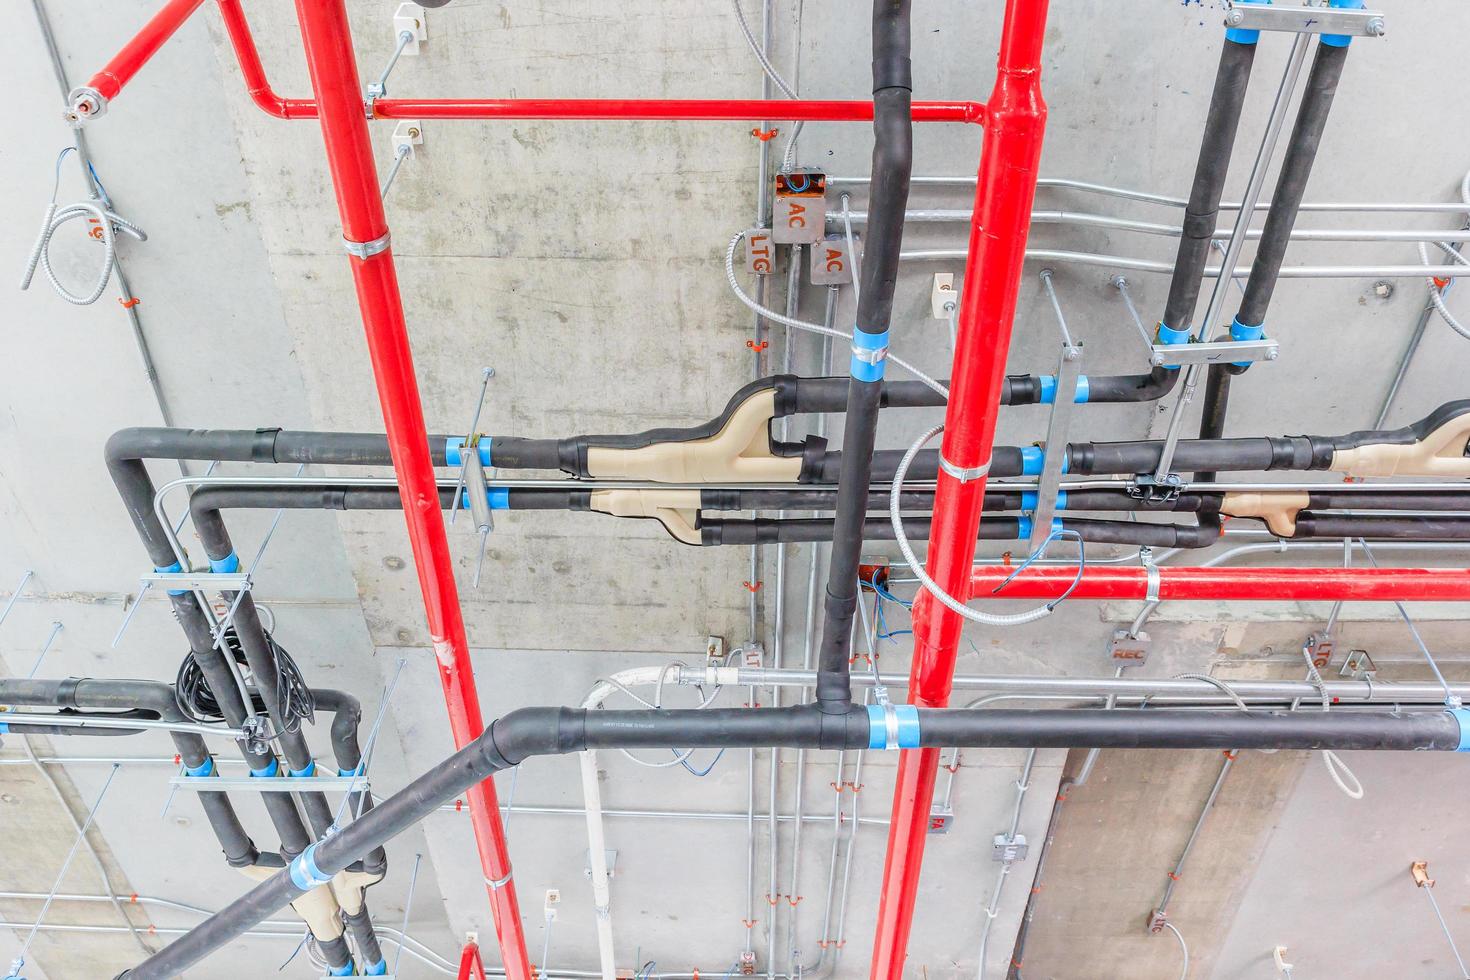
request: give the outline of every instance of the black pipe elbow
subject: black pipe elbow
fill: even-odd
[[[533,756],[566,754],[584,749],[586,745],[586,710],[563,707],[529,707],[516,710],[493,722],[486,734],[479,740],[484,756],[494,767],[493,771],[508,769]]]

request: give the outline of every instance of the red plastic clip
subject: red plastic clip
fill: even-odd
[[[747,340],[745,345],[753,351],[758,352],[766,350],[769,345],[769,341],[762,341],[758,343],[753,340]]]
[[[138,900],[138,896],[137,893],[133,893],[130,895],[129,902],[132,904],[137,904]]]
[[[181,754],[175,754],[174,759],[174,764],[177,765],[181,764]]]
[[[1003,566],[1008,567],[1012,564],[1012,553],[1009,551],[1005,551],[1001,557]]]
[[[1443,290],[1449,286],[1451,280],[1448,278],[1435,276],[1437,277],[1432,277],[1432,281],[1438,289]]]
[[[768,892],[765,897],[769,905],[775,907],[778,903],[781,896],[779,895],[774,897]]]
[[[131,309],[141,303],[141,299],[137,297],[131,297],[125,300],[119,296],[118,301],[124,309]]]
[[[741,919],[741,921],[747,929],[753,929],[754,925],[756,924],[756,920],[751,920]]]
[[[1168,876],[1171,880],[1176,882],[1180,880],[1180,875],[1173,872],[1169,872]]]
[[[464,807],[464,803],[462,799],[455,799],[455,812],[461,812]]]
[[[779,129],[774,128],[768,131],[762,130],[757,127],[751,130],[751,135],[763,142],[767,142],[774,138],[779,133]]]
[[[743,703],[743,707],[748,708],[753,708],[757,709],[761,707],[760,702],[755,702],[753,703],[747,702]]]
[[[803,900],[804,896],[795,896],[794,901],[791,895],[787,895],[788,904],[794,908]]]
[[[1235,760],[1238,756],[1238,750],[1222,750],[1222,754],[1229,760]]]
[[[744,588],[751,592],[755,592],[761,588],[763,584],[763,580],[757,580],[753,585],[749,580],[741,582]]]
[[[947,764],[942,767],[951,774],[956,774],[960,767],[958,763],[951,765]]]

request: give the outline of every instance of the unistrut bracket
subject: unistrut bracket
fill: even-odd
[[[1261,30],[1337,35],[1383,37],[1386,32],[1384,14],[1377,10],[1336,7],[1289,5],[1268,5],[1257,3],[1233,3],[1228,8],[1224,22],[1226,27],[1247,30]]]

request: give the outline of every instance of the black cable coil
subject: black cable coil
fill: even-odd
[[[276,666],[276,685],[280,703],[273,707],[267,706],[263,697],[256,687],[251,686],[251,698],[254,711],[274,718],[282,733],[295,733],[303,720],[314,723],[314,697],[294,659],[266,632]],[[223,722],[224,716],[216,697],[195,657],[190,652],[181,663],[175,683],[175,698],[180,711],[188,718],[197,723]],[[224,633],[225,645],[236,664],[245,668],[248,683],[248,661],[236,632],[230,628]]]

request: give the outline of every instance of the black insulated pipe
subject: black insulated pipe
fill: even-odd
[[[876,726],[865,710],[852,704],[839,715],[805,705],[792,708],[624,711],[591,711],[567,708],[524,708],[495,721],[484,734],[335,835],[314,845],[310,856],[299,859],[116,980],[165,980],[176,976],[295,899],[316,881],[326,881],[360,854],[397,836],[475,783],[534,756],[577,752],[590,748],[868,748]],[[1167,709],[1125,710],[1096,709],[1004,711],[985,709],[925,709],[916,711],[919,747],[989,747],[1215,749],[1251,748],[1457,751],[1463,733],[1458,715],[1448,711],[1278,712]]]
[[[1242,327],[1262,328],[1280,272],[1341,77],[1349,48],[1319,42],[1288,145],[1236,320]],[[1247,365],[1236,368],[1232,373],[1243,371]]]
[[[874,0],[872,26],[874,133],[868,223],[860,281],[840,470],[822,628],[817,663],[816,700],[822,711],[839,715],[852,703],[848,659],[858,594],[857,582],[881,394],[883,374],[913,158],[911,106],[912,94],[910,0]]]
[[[1163,326],[1177,332],[1188,332],[1191,327],[1218,215],[1219,207],[1255,54],[1255,43],[1240,43],[1226,38],[1223,45],[1205,125],[1162,322]]]

